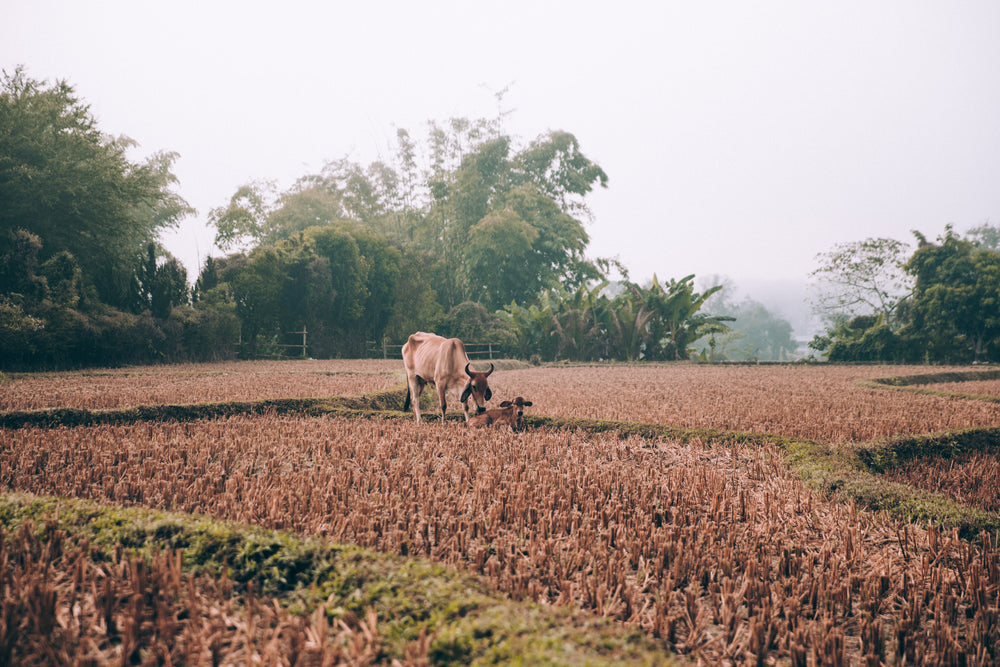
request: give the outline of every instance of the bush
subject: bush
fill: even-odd
[[[506,357],[516,345],[516,338],[510,320],[490,313],[479,303],[467,301],[452,308],[436,332],[444,337],[457,337],[467,343],[491,343],[499,347]]]
[[[240,325],[234,309],[231,305],[222,305],[202,309],[189,306],[181,306],[174,308],[164,326],[168,332],[167,353],[168,359],[172,361],[214,361],[234,358],[239,339]]]

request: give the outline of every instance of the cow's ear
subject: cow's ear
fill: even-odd
[[[461,395],[460,400],[463,403],[467,401],[472,391],[472,387],[471,383],[467,383]]]
[[[487,388],[484,395],[485,401],[487,401],[491,400],[492,396],[492,392],[490,388],[488,386]]]

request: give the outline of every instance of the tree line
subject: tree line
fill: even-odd
[[[820,256],[820,267],[813,273],[822,289],[814,307],[827,317],[828,328],[808,345],[832,361],[918,363],[975,363],[1000,361],[1000,228],[985,223],[960,236],[950,224],[934,242],[915,230],[916,248],[892,238],[871,238],[838,246]]]
[[[522,144],[504,130],[504,118],[431,122],[421,142],[398,129],[391,159],[364,165],[340,158],[280,191],[273,182],[257,181],[240,186],[228,201],[208,213],[226,256],[207,259],[191,286],[185,268],[156,241],[160,233],[194,212],[176,190],[175,153],[159,152],[139,162],[129,156],[136,142],[104,133],[71,84],[36,81],[19,68],[0,80],[0,364],[6,369],[88,366],[260,356],[308,331],[309,353],[317,358],[363,356],[372,342],[403,342],[409,333],[422,329],[493,345],[502,353],[543,360],[679,360],[697,354],[705,360],[789,358],[795,355],[790,326],[755,302],[729,303],[720,284],[698,291],[692,276],[640,284],[629,280],[627,269],[612,258],[587,258],[588,194],[609,182],[604,169],[585,155],[574,134],[554,130]],[[827,318],[827,328],[809,347],[830,361],[952,363],[998,361],[1000,350],[1000,229],[986,224],[960,236],[949,226],[934,242],[915,232],[916,248],[887,237],[842,244],[819,256],[817,310]]]
[[[156,243],[157,235],[193,211],[175,191],[176,181],[171,168],[178,155],[163,151],[139,162],[128,157],[136,143],[126,137],[113,137],[101,131],[86,104],[69,84],[61,81],[50,84],[31,79],[21,67],[10,74],[4,70],[0,90],[0,363],[4,369],[91,366],[220,356],[230,339],[238,333],[238,321],[222,314],[191,309],[185,268],[175,259],[162,254]]]
[[[316,357],[362,356],[373,341],[400,342],[419,328],[497,345],[500,352],[541,359],[685,359],[700,336],[725,330],[728,318],[699,312],[714,289],[696,292],[692,277],[640,285],[628,280],[627,270],[615,260],[587,258],[588,194],[609,181],[604,169],[586,156],[572,133],[554,130],[522,145],[503,129],[503,118],[429,122],[426,140],[417,141],[400,128],[391,161],[361,165],[345,159],[329,161],[318,173],[304,175],[284,192],[265,180],[246,184],[208,215],[226,256],[207,259],[191,287],[184,266],[157,242],[158,235],[194,211],[176,191],[175,153],[161,152],[139,162],[130,158],[135,141],[105,134],[71,84],[33,80],[22,68],[3,73],[0,107],[0,359],[4,368],[46,368],[251,357],[273,351],[294,332],[308,331],[309,354]]]

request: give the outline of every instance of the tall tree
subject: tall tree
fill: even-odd
[[[537,139],[515,157],[515,169],[523,180],[533,183],[539,191],[552,199],[564,213],[571,215],[580,214],[589,219],[590,213],[584,198],[596,185],[607,187],[608,177],[604,170],[581,152],[578,139],[572,134],[564,131],[553,131]]]
[[[218,229],[218,243],[246,242],[252,247],[288,240],[313,227],[339,226],[348,221],[382,236],[405,257],[409,279],[433,286],[418,295],[421,301],[432,292],[441,306],[439,315],[466,301],[476,301],[492,311],[513,302],[533,302],[544,291],[560,286],[572,291],[603,276],[602,264],[584,257],[589,238],[582,224],[590,217],[585,198],[595,187],[607,185],[606,173],[583,154],[576,138],[568,132],[549,132],[520,151],[501,127],[502,114],[495,120],[452,119],[446,124],[431,123],[427,147],[428,163],[420,169],[417,147],[405,131],[397,132],[398,148],[395,166],[379,162],[364,167],[345,159],[328,162],[320,173],[304,176],[288,191],[277,195],[259,183],[241,187],[226,206],[211,210],[210,218]],[[405,306],[390,328],[408,317]]]
[[[241,322],[241,340],[247,355],[253,358],[258,354],[259,335],[274,332],[280,323],[281,300],[286,268],[281,254],[273,246],[253,250],[249,255],[234,254],[221,262],[220,273],[227,284]]]
[[[24,228],[42,240],[41,261],[64,251],[72,254],[80,266],[83,281],[95,286],[103,302],[118,306],[127,305],[132,270],[146,243],[154,240],[160,231],[173,226],[193,210],[171,189],[177,181],[170,170],[177,154],[166,152],[157,153],[144,162],[133,162],[127,155],[136,143],[126,137],[113,138],[101,132],[88,107],[65,80],[49,83],[31,79],[20,66],[12,74],[4,71],[0,83],[0,205],[0,235]]]
[[[213,208],[209,213],[209,222],[216,228],[215,245],[224,250],[233,250],[246,245],[253,247],[274,240],[269,225],[269,217],[275,208],[276,192],[276,184],[272,181],[256,181],[239,186],[227,205]]]
[[[426,246],[436,261],[436,273],[443,283],[442,295],[448,302],[473,299],[495,309],[512,301],[532,300],[544,290],[560,285],[574,289],[602,275],[595,265],[583,257],[589,239],[579,217],[586,217],[582,198],[596,184],[606,184],[605,172],[574,149],[577,140],[567,133],[557,133],[550,140],[533,143],[524,153],[511,154],[511,139],[503,135],[480,144],[463,158],[458,168],[438,181],[428,215]]]
[[[713,335],[714,347],[708,346],[715,356],[714,360],[754,360],[785,361],[793,359],[798,344],[792,339],[792,328],[789,322],[775,315],[761,303],[748,297],[734,306],[721,310],[713,306],[712,313],[731,316],[733,320],[728,330],[719,337]]]
[[[814,304],[815,311],[826,316],[842,315],[851,316],[875,314],[881,315],[887,323],[894,324],[900,304],[909,296],[913,289],[913,278],[907,274],[905,267],[910,250],[908,245],[891,238],[869,238],[862,241],[837,244],[833,249],[817,256],[820,264],[810,275],[818,281],[818,297]]]
[[[1000,252],[1000,226],[987,223],[969,229],[966,235],[967,239],[974,243],[979,247],[989,250]]]
[[[166,319],[174,307],[187,304],[190,300],[190,292],[188,288],[186,270],[178,260],[154,243],[150,242],[147,246],[145,255],[138,265],[134,287],[133,310],[140,313],[146,310],[150,311],[155,318]]]
[[[1000,350],[1000,253],[978,247],[973,242],[959,237],[948,225],[944,234],[933,244],[916,231],[919,247],[905,267],[916,279],[913,310],[913,326],[928,343],[928,349],[937,360],[979,360]]]

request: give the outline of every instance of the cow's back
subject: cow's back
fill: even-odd
[[[463,342],[457,338],[451,338],[447,339],[443,339],[439,348],[437,360],[437,366],[435,370],[435,377],[439,378],[461,376],[460,379],[465,377],[465,366],[468,362],[467,356]]]
[[[456,338],[447,339],[434,333],[424,332],[417,332],[410,335],[402,350],[404,365],[426,380],[435,381],[444,375],[451,376],[460,371],[464,373],[467,357],[463,342]]]

